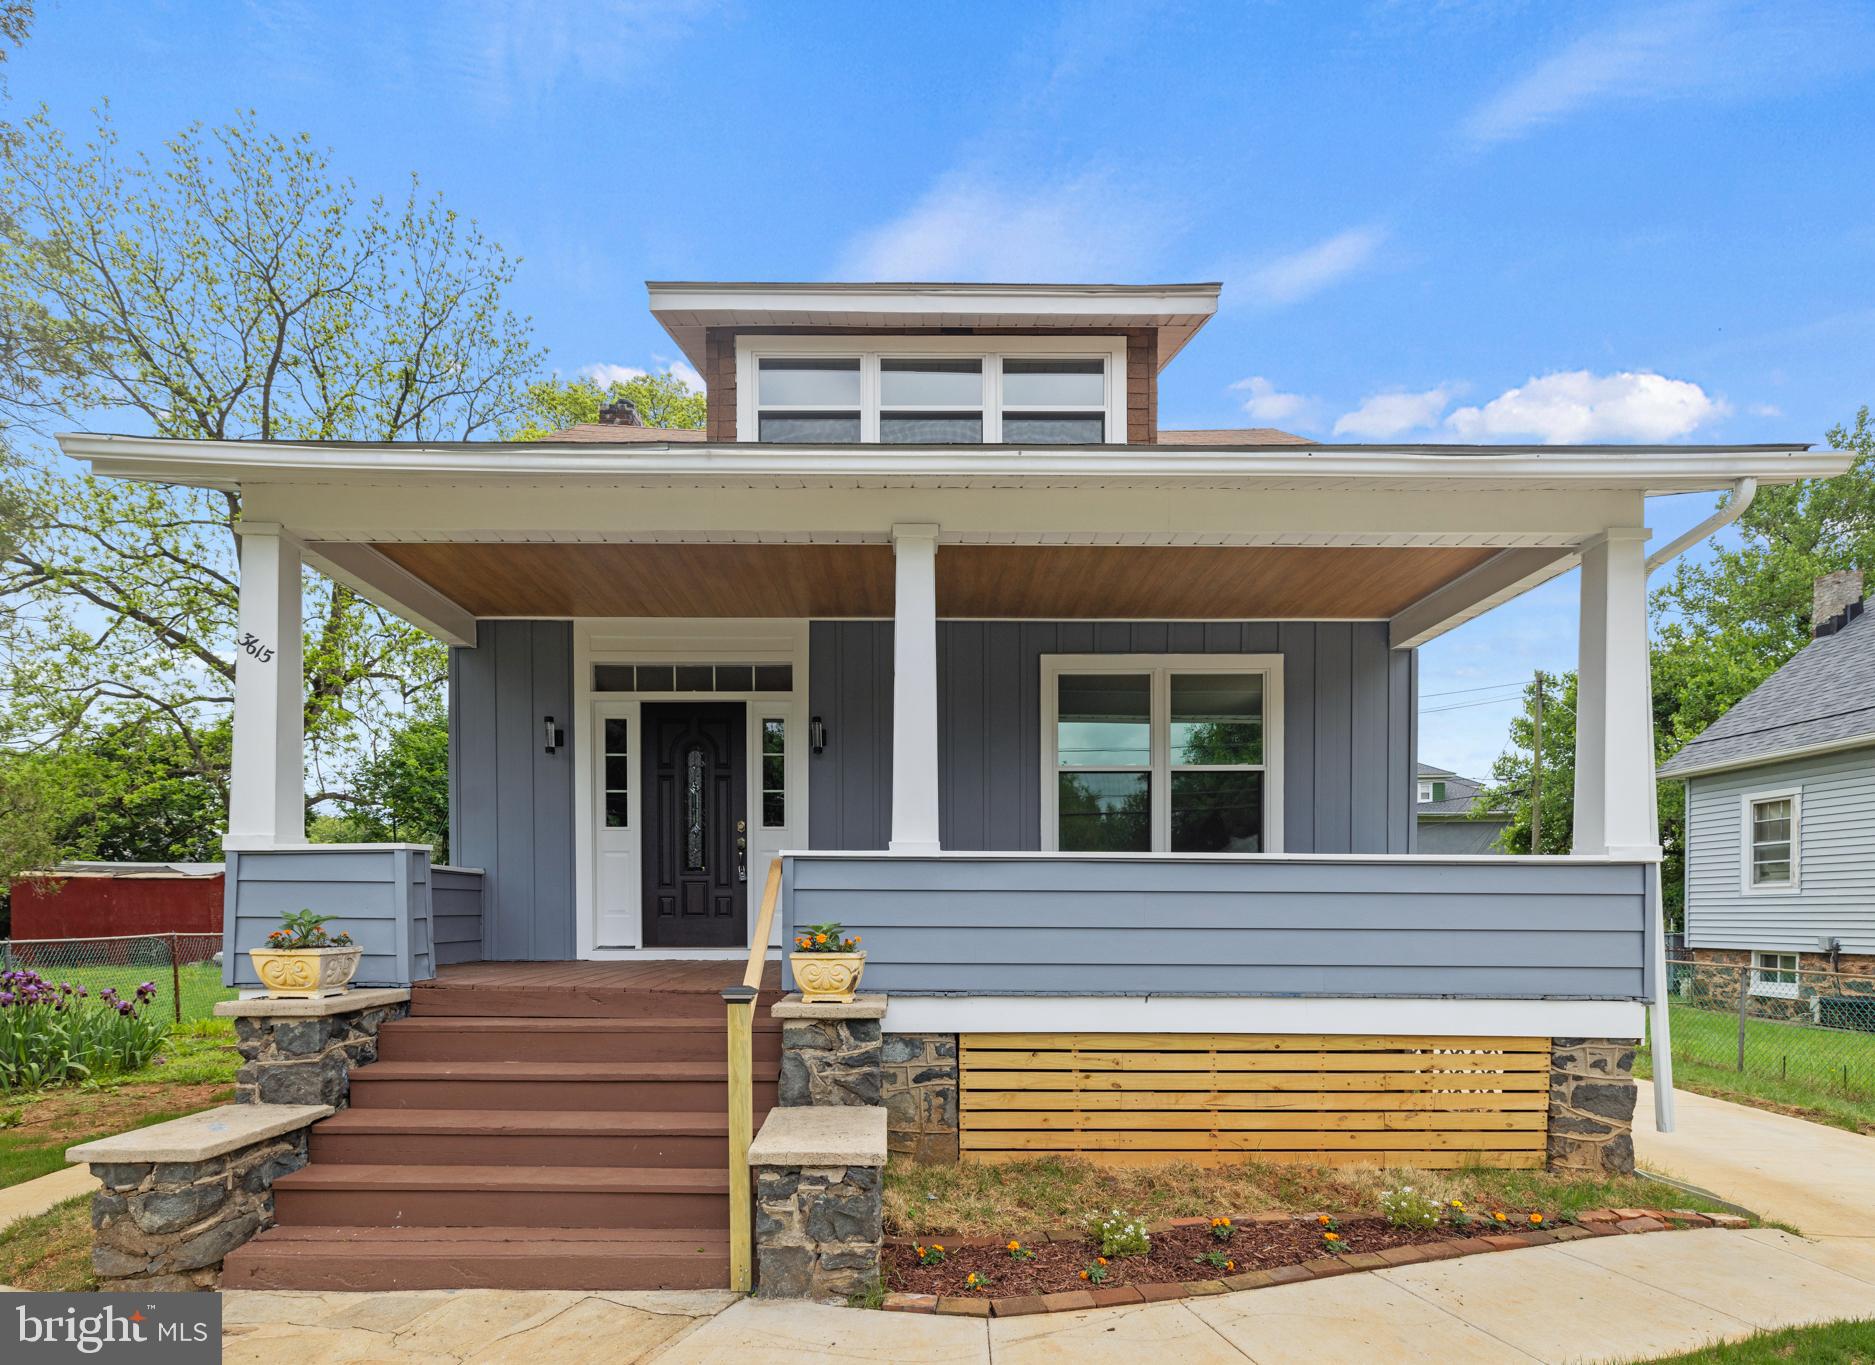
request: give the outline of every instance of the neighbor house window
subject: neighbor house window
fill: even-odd
[[[1758,952],[1753,955],[1751,993],[1755,995],[1794,997],[1798,994],[1798,956],[1793,953]]]
[[[1745,796],[1743,813],[1744,887],[1745,892],[1794,891],[1798,887],[1800,864],[1800,792],[1780,791]]]
[[[1267,737],[1279,733],[1280,662],[1260,656],[1050,656],[1043,659],[1045,840],[1054,850],[1080,852],[1261,853],[1280,848],[1279,746]]]
[[[1120,337],[963,337],[906,335],[897,337],[746,337],[738,340],[738,428],[748,438],[770,443],[1009,444],[1097,444],[1125,437],[1126,345]]]

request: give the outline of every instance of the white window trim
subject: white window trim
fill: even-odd
[[[860,359],[860,442],[879,443],[880,358],[981,358],[984,362],[983,444],[1002,443],[1001,360],[1006,356],[1028,359],[1106,359],[1104,420],[1106,444],[1127,443],[1127,349],[1125,336],[1102,334],[984,336],[744,334],[737,337],[737,442],[756,442],[759,436],[758,368],[760,359],[836,356]],[[1073,405],[1016,411],[1095,411]],[[829,411],[827,404],[799,410]]]
[[[1431,782],[1423,780],[1418,782],[1417,798],[1419,803],[1424,804],[1430,803],[1433,799],[1433,788]]]
[[[1790,970],[1794,975],[1801,972],[1801,964],[1799,954],[1792,952],[1766,950],[1753,952],[1750,965],[1751,977],[1749,993],[1754,996],[1796,998],[1800,992],[1800,977],[1790,982],[1776,982],[1762,979],[1762,972]],[[1775,959],[1790,958],[1792,964],[1789,969],[1778,966],[1765,967],[1760,960],[1769,956]]]
[[[1151,677],[1151,773],[1154,792],[1164,794],[1153,802],[1151,840],[1153,849],[1165,856],[1181,856],[1169,853],[1170,821],[1169,682],[1171,673],[1261,673],[1264,677],[1264,850],[1261,856],[1283,853],[1283,657],[1279,654],[1119,654],[1041,655],[1041,848],[1048,852],[1058,852],[1058,678],[1065,673],[1148,673]]]
[[[1742,793],[1740,810],[1741,854],[1740,881],[1741,893],[1746,896],[1799,894],[1801,887],[1801,858],[1802,786]],[[1753,882],[1753,806],[1758,803],[1786,799],[1791,801],[1790,882],[1781,884],[1758,884]]]

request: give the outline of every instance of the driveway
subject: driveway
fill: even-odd
[[[1676,1131],[1661,1135],[1653,1125],[1653,1087],[1643,1080],[1639,1087],[1634,1139],[1638,1163],[1647,1170],[1674,1176],[1743,1206],[1763,1217],[1791,1224],[1812,1238],[1859,1238],[1875,1245],[1875,1139],[1836,1128],[1682,1091],[1676,1094]]]

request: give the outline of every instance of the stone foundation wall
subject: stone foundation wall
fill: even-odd
[[[313,1017],[240,1016],[235,1019],[237,1047],[245,1062],[236,1074],[236,1103],[348,1105],[350,1070],[377,1060],[377,1033],[383,1022],[405,1016],[408,1003],[395,1003]]]
[[[1741,981],[1747,993],[1746,1007],[1749,1017],[1806,1021],[1813,1018],[1813,999],[1818,996],[1844,996],[1875,1001],[1875,954],[1838,954],[1833,967],[1829,954],[1812,952],[1797,953],[1799,977],[1795,994],[1781,995],[1751,992],[1749,979],[1754,955],[1750,950],[1695,948],[1686,950],[1685,959],[1695,964],[1690,971],[1673,967],[1673,985],[1682,1001],[1701,1008],[1736,1011]]]
[[[884,1035],[882,1051],[883,1102],[887,1110],[889,1151],[923,1163],[955,1163],[959,1158],[958,1113],[958,1036],[954,1034],[895,1034]]]
[[[879,1279],[883,1230],[881,1169],[877,1167],[782,1167],[760,1167],[756,1174],[755,1227],[757,1291],[761,1297],[840,1300],[869,1291]]]
[[[211,1290],[218,1287],[222,1258],[273,1222],[272,1181],[307,1164],[307,1133],[304,1129],[201,1161],[111,1164],[93,1163],[91,1169],[104,1184],[92,1200],[93,1264],[102,1291],[174,1291]]]
[[[1595,1176],[1633,1174],[1634,1152],[1631,1134],[1637,1092],[1632,1072],[1637,1040],[1560,1038],[1552,1040],[1548,1122],[1547,1165],[1552,1170]]]
[[[841,1105],[873,1106],[881,1103],[881,1027],[877,1018],[831,1017],[824,1020],[783,1019],[782,1053],[777,1102],[783,1106]]]

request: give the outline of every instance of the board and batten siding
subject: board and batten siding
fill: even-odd
[[[409,846],[358,847],[309,845],[290,849],[228,851],[225,856],[223,981],[228,986],[257,989],[261,984],[247,955],[250,949],[265,947],[266,935],[279,927],[282,915],[306,909],[329,916],[328,933],[347,932],[364,951],[353,981],[356,986],[406,986],[433,976],[431,871],[428,850]]]
[[[1652,886],[1647,863],[1574,860],[1372,861],[1308,857],[1188,859],[1086,855],[815,856],[793,855],[784,862],[784,934],[791,938],[797,925],[833,921],[865,942],[867,987],[891,994],[1380,996],[1503,999],[1645,1000],[1651,989],[1645,936]]]
[[[1279,654],[1283,657],[1284,843],[1288,852],[1408,853],[1415,850],[1416,652],[1389,650],[1385,622],[1053,622],[940,620],[939,627],[940,840],[945,848],[969,851],[1033,851],[1041,849],[1041,656],[1057,654]],[[882,850],[890,839],[892,623],[888,621],[815,621],[810,634],[810,711],[828,726],[828,748],[810,761],[810,846],[816,849]]]
[[[1686,779],[1686,943],[1688,947],[1801,952],[1823,952],[1823,939],[1839,937],[1844,953],[1875,953],[1875,746]],[[1744,837],[1741,808],[1747,794],[1801,789],[1797,892],[1746,893],[1743,888]]]
[[[575,957],[573,764],[584,740],[573,708],[572,627],[569,621],[485,620],[478,621],[477,648],[450,650],[449,749],[451,860],[483,871],[480,953],[487,960],[565,960]],[[563,729],[565,740],[551,755],[544,750],[543,721],[548,715]]]

